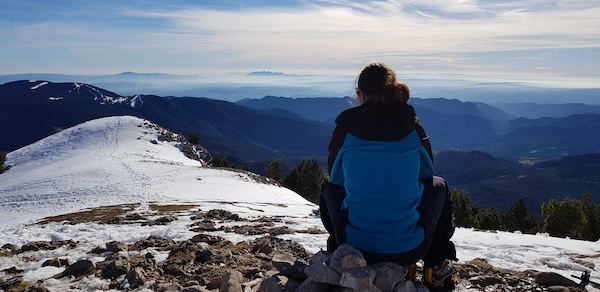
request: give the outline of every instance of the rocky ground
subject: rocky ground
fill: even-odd
[[[155,291],[341,291],[427,291],[420,285],[419,268],[413,282],[397,279],[382,285],[384,277],[397,277],[409,271],[397,270],[387,270],[381,272],[380,266],[365,266],[360,259],[360,254],[349,256],[345,253],[336,258],[335,254],[320,252],[314,255],[295,242],[278,238],[281,234],[299,233],[314,234],[324,232],[320,229],[297,230],[277,217],[263,217],[248,219],[225,210],[215,209],[205,211],[194,205],[150,205],[150,210],[138,211],[139,204],[132,204],[91,209],[83,212],[47,218],[36,224],[77,224],[91,222],[102,224],[155,225],[167,225],[183,216],[188,216],[192,223],[188,228],[196,234],[188,240],[177,241],[157,236],[151,236],[133,243],[110,241],[90,249],[87,253],[93,258],[74,261],[60,254],[53,254],[53,258],[47,258],[47,251],[75,249],[83,243],[70,240],[38,241],[20,245],[6,244],[0,248],[0,257],[10,258],[15,265],[2,270],[0,274],[0,291],[48,291],[85,290],[86,283],[96,279],[103,283],[100,290]],[[453,278],[458,291],[586,291],[578,287],[578,283],[557,274],[532,271],[516,272],[492,266],[481,258],[466,262],[457,262],[456,267],[457,271]],[[33,265],[60,267],[62,271],[43,280],[32,282],[24,280],[23,273]],[[255,239],[234,243],[213,233],[217,231],[247,235],[256,235]],[[155,258],[156,250],[169,255],[164,258]],[[586,264],[585,259],[577,259],[581,263]],[[58,286],[56,281],[67,284]]]

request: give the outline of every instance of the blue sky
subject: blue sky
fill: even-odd
[[[136,0],[126,1],[91,1],[75,0],[33,1],[1,0],[0,8],[0,74],[26,73],[97,74],[113,74],[125,71],[182,74],[207,74],[228,72],[275,71],[293,74],[356,74],[369,61],[381,61],[391,64],[401,75],[464,78],[490,78],[550,82],[569,82],[583,86],[600,87],[600,2],[596,0],[518,0],[510,1],[488,0],[477,1],[461,0],[436,1],[432,0],[382,1],[327,0],[319,1],[173,1]]]

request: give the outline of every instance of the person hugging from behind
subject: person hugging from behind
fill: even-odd
[[[361,251],[368,263],[391,262],[407,267],[420,260],[424,262],[423,280],[426,285],[436,287],[444,286],[444,282],[451,281],[456,253],[454,245],[450,240],[454,232],[450,196],[445,180],[434,175],[433,158],[430,141],[419,121],[413,107],[408,104],[410,94],[408,86],[398,81],[394,70],[386,64],[373,63],[366,66],[357,78],[356,92],[360,105],[342,112],[336,119],[336,124],[329,147],[328,167],[329,181],[324,184],[320,200],[321,217],[324,225],[330,234],[327,244],[328,251],[333,252],[339,245],[346,243]]]

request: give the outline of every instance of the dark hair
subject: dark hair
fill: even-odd
[[[357,80],[357,90],[360,90],[364,96],[365,100],[384,103],[389,103],[400,102],[407,103],[410,97],[410,92],[407,85],[398,81],[394,70],[386,64],[380,63],[372,63],[365,67],[360,74]]]

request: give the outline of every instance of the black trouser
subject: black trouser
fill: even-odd
[[[365,258],[369,263],[382,262],[393,262],[406,266],[423,259],[426,266],[435,266],[440,264],[446,259],[456,259],[456,252],[454,244],[450,241],[455,229],[453,222],[452,205],[449,191],[445,180],[440,177],[433,177],[424,181],[425,186],[419,207],[420,218],[418,223],[424,229],[425,239],[421,244],[414,249],[401,254],[384,254],[362,251]],[[330,236],[327,243],[327,251],[334,251],[341,244],[345,242],[345,228],[348,223],[347,213],[341,210],[341,206],[346,194],[343,188],[327,182],[323,183],[320,201],[320,209],[321,219]]]

